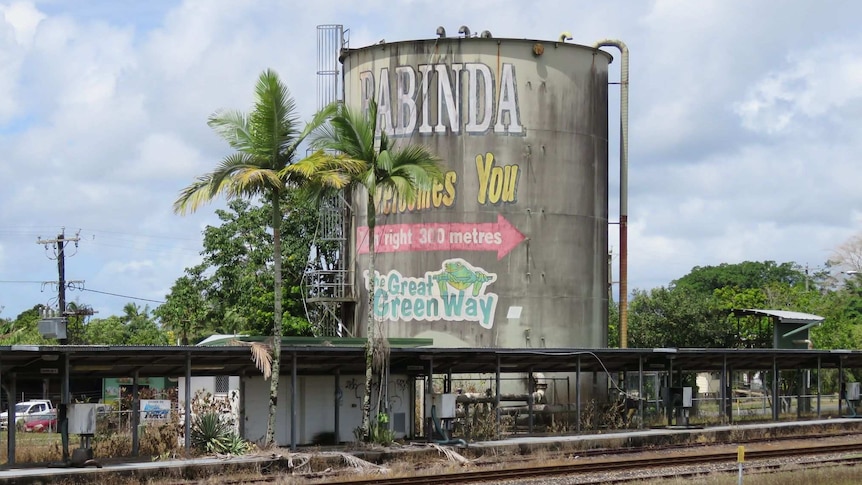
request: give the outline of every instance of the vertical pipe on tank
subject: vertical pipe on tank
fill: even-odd
[[[620,108],[620,206],[619,233],[620,255],[619,320],[620,348],[627,348],[628,344],[627,339],[628,330],[627,325],[627,211],[628,161],[628,108],[629,86],[629,51],[625,43],[619,40],[603,40],[595,43],[594,48],[607,47],[616,47],[621,51]]]

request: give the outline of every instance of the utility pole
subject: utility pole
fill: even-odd
[[[61,316],[66,315],[66,296],[65,294],[67,286],[83,282],[79,281],[66,281],[65,274],[65,269],[66,247],[68,243],[73,242],[77,251],[80,231],[73,237],[65,237],[65,228],[63,228],[56,238],[44,240],[40,238],[37,240],[37,244],[43,244],[47,252],[49,246],[53,246],[54,250],[54,256],[57,260],[58,272],[58,279],[57,283],[58,289],[58,309]],[[65,345],[65,337],[59,342]]]
[[[38,239],[36,243],[45,245],[46,252],[50,244],[54,246],[54,256],[57,260],[58,270],[58,306],[59,314],[63,321],[63,332],[58,337],[60,345],[64,345],[68,343],[67,321],[68,323],[65,292],[68,285],[79,282],[67,282],[65,276],[65,253],[67,244],[73,241],[77,250],[80,231],[70,238],[65,237],[65,227],[55,239],[49,240]],[[63,375],[61,379],[61,400],[58,411],[58,423],[61,436],[63,462],[69,464],[68,405],[70,404],[69,373],[70,369],[69,354],[65,351],[63,363]]]

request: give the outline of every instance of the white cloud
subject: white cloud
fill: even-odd
[[[138,182],[146,182],[150,180],[174,180],[178,178],[185,178],[192,180],[201,170],[204,165],[197,150],[190,146],[182,139],[172,133],[151,133],[137,145],[137,158],[131,162],[128,177]]]
[[[32,3],[28,2],[15,2],[9,5],[0,5],[0,13],[3,17],[5,22],[12,30],[16,42],[21,45],[26,45],[31,41],[38,25],[46,16],[38,11]]]
[[[267,66],[276,69],[290,87],[305,120],[316,107],[316,25],[343,22],[354,48],[378,42],[432,37],[440,24],[454,37],[460,24],[501,37],[555,39],[564,30],[585,45],[604,38],[623,39],[631,50],[631,117],[629,227],[629,288],[663,286],[698,265],[761,259],[821,263],[832,248],[862,227],[859,183],[862,179],[860,109],[862,43],[856,23],[862,4],[835,1],[774,3],[731,0],[624,2],[578,2],[552,0],[539,4],[509,0],[474,2],[412,0],[393,8],[391,2],[376,0],[357,5],[334,0],[294,4],[272,0],[249,2],[210,0],[117,2],[0,2],[0,151],[5,155],[0,167],[0,269],[8,279],[55,279],[56,268],[35,243],[36,236],[83,229],[78,255],[68,259],[68,276],[86,280],[88,288],[160,301],[183,269],[200,261],[201,229],[217,220],[212,212],[222,201],[184,218],[171,211],[177,192],[227,154],[229,149],[206,125],[207,117],[219,108],[249,109],[256,75]],[[0,291],[0,302],[11,316],[51,296],[34,288],[6,286]],[[617,87],[610,90],[611,188],[616,180]],[[84,293],[80,299],[95,303],[102,316],[119,311],[127,300]],[[615,57],[609,78],[618,80],[619,53],[609,50]],[[611,219],[616,220],[616,193],[611,193]],[[612,244],[618,249],[617,231],[612,229]]]
[[[0,4],[0,43],[0,65],[4,66],[0,74],[0,129],[5,124],[13,120],[19,111],[17,80],[20,74],[21,65],[25,57],[37,27],[44,17],[32,4],[24,2],[17,2],[7,5]]]
[[[772,135],[783,132],[795,124],[798,128],[794,132],[807,128],[806,123],[812,120],[834,124],[849,121],[841,114],[847,107],[854,104],[854,115],[859,113],[859,101],[862,97],[862,55],[854,51],[847,52],[842,45],[835,44],[816,48],[791,56],[788,67],[768,74],[748,90],[745,99],[735,104],[735,110],[747,129]]]

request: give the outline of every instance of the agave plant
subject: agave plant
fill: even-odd
[[[224,453],[230,445],[231,439],[231,435],[235,434],[230,426],[222,420],[218,414],[214,413],[205,413],[196,416],[192,422],[191,431],[192,446],[198,451],[206,453]]]

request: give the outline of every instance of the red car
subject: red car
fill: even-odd
[[[45,416],[25,422],[22,429],[26,432],[52,432],[57,430],[57,420],[56,416]]]

